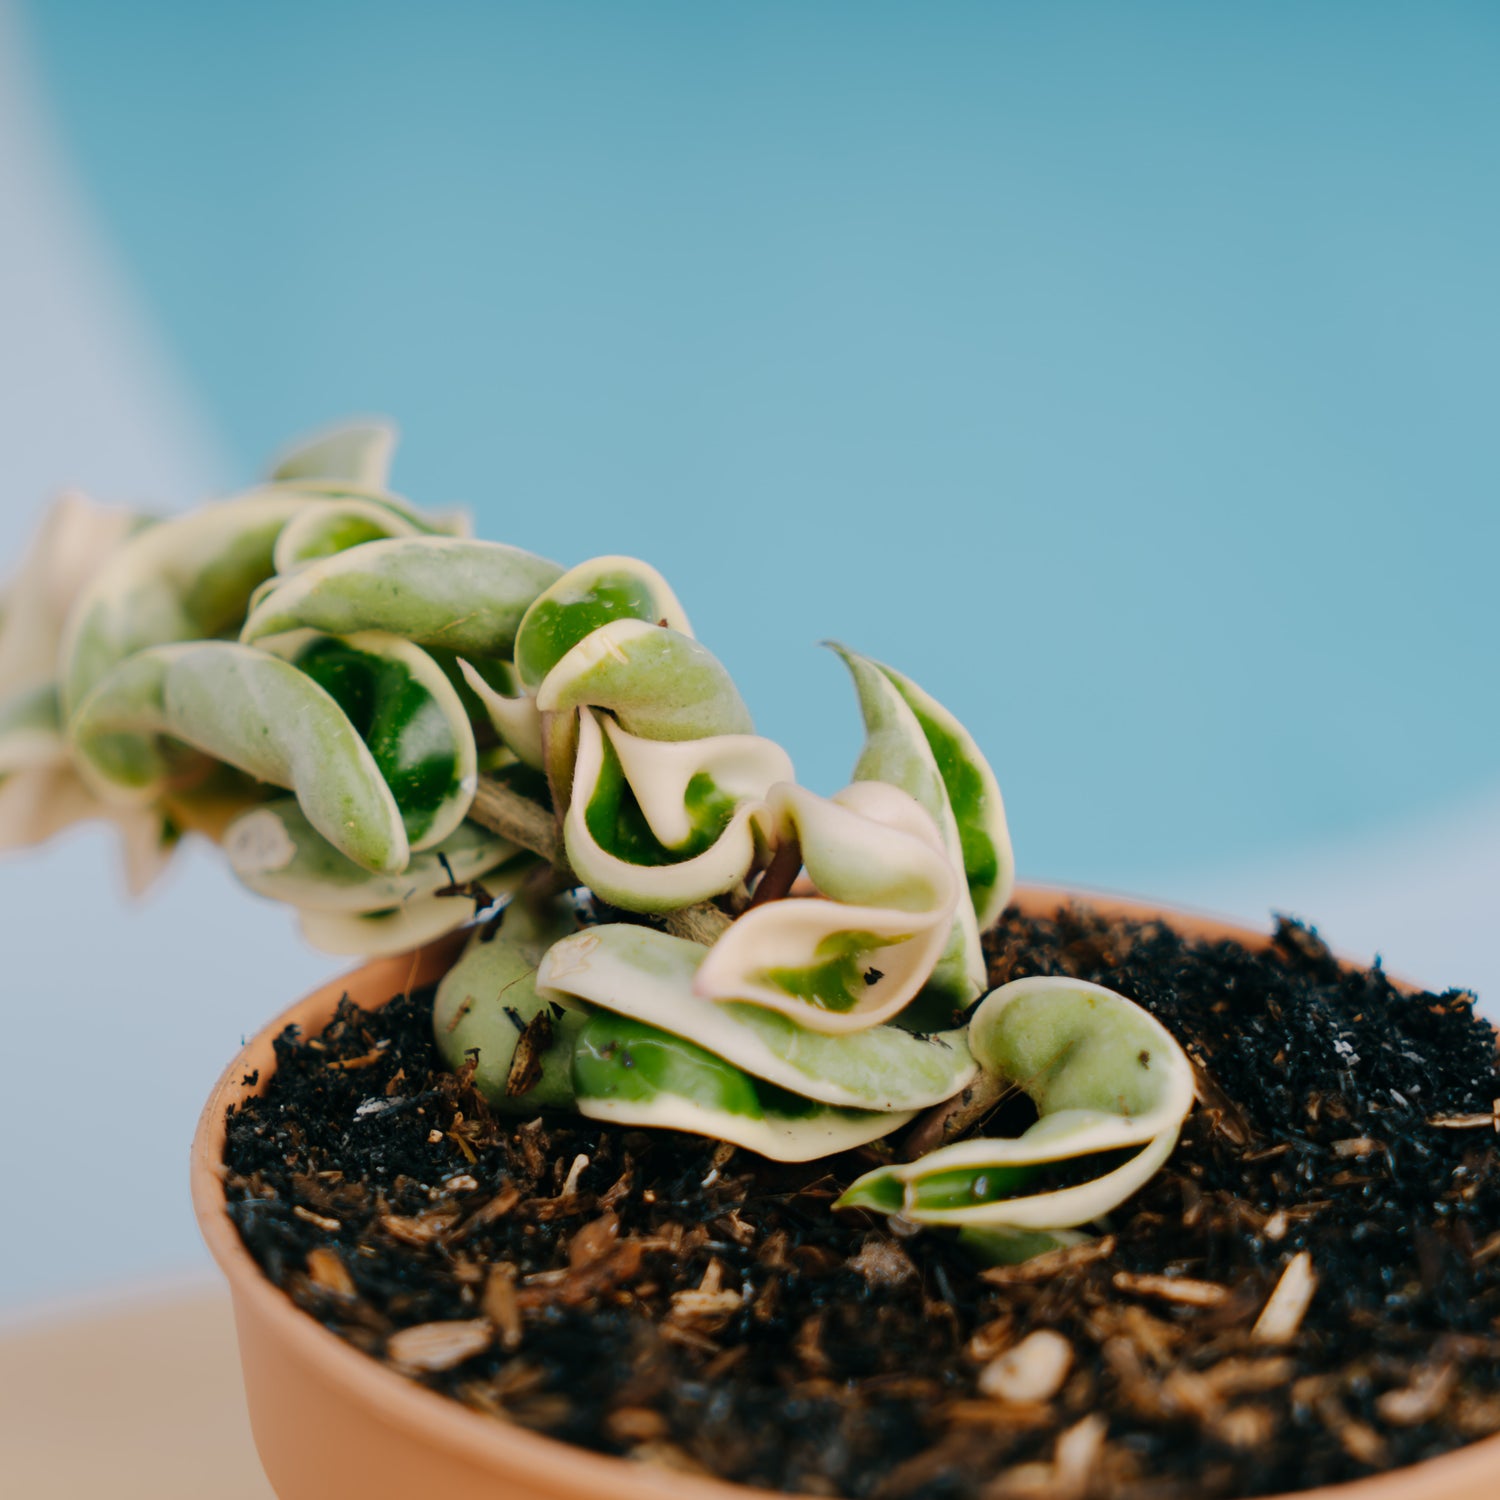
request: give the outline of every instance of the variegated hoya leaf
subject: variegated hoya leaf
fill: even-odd
[[[439,984],[434,1009],[434,1034],[440,1054],[455,1071],[472,1058],[477,1062],[473,1083],[493,1108],[506,1113],[533,1113],[538,1107],[567,1108],[574,1107],[573,1045],[587,1018],[586,1011],[567,996],[540,996],[537,990],[538,966],[549,947],[576,929],[576,921],[562,905],[537,908],[519,898],[506,907],[496,931],[477,930],[460,959]],[[528,1054],[516,1061],[518,1047]]]
[[[388,911],[456,883],[465,884],[516,862],[535,863],[510,843],[466,821],[436,846],[414,854],[400,873],[372,873],[346,857],[313,827],[295,798],[284,795],[251,809],[230,823],[221,844],[232,871],[245,886],[263,897],[288,903],[302,910],[359,915]],[[462,899],[445,898],[455,927],[474,909]],[[504,881],[493,881],[485,887],[498,898]]]
[[[69,725],[77,760],[93,781],[143,801],[157,794],[172,762],[170,747],[161,748],[160,737],[184,744],[269,784],[293,791],[312,825],[349,858],[373,872],[398,873],[408,865],[410,847],[401,811],[369,747],[331,694],[297,667],[254,648],[215,640],[141,650],[116,667],[88,696]],[[120,745],[143,746],[140,756],[122,756]]]
[[[982,1066],[1026,1093],[1037,1106],[1038,1121],[1017,1138],[979,1137],[944,1147],[914,1162],[881,1168],[854,1183],[837,1205],[897,1212],[912,1222],[984,1230],[1051,1231],[1072,1229],[1109,1213],[1147,1181],[1169,1157],[1194,1097],[1193,1069],[1181,1047],[1149,1013],[1105,987],[1063,977],[1018,979],[987,996],[970,1022],[970,1047]]]
[[[794,775],[789,756],[774,742],[750,735],[723,735],[685,741],[653,741],[629,734],[612,719],[586,708],[582,711],[572,799],[563,825],[567,855],[579,878],[605,899],[626,910],[665,912],[708,899],[736,887],[749,874],[758,852],[756,821],[770,786]]]
[[[624,1016],[602,1012],[588,1018],[574,1042],[573,1075],[579,1113],[618,1124],[674,1129],[730,1142],[776,1161],[805,1161],[840,1152],[888,1135],[911,1119],[911,1114],[839,1109],[770,1085],[677,1035]]]
[[[691,626],[677,598],[661,574],[644,562],[627,557],[607,556],[590,560],[567,571],[531,603],[517,633],[514,660],[522,682],[532,693],[569,651],[600,627],[619,620],[637,620],[692,636]]]
[[[322,481],[339,481],[375,490],[385,487],[397,438],[396,428],[388,422],[371,421],[346,423],[316,434],[292,446],[273,463],[270,477],[273,482]]]
[[[708,999],[747,1002],[792,1015],[805,1027],[829,1033],[854,1033],[896,1017],[928,982],[946,945],[959,899],[958,874],[930,817],[911,796],[887,783],[858,781],[829,800],[787,783],[773,788],[767,801],[778,844],[796,840],[818,898],[790,897],[754,907],[738,919],[712,948],[696,976],[695,992]]]
[[[466,815],[477,785],[476,748],[468,717],[458,694],[439,665],[416,645],[388,632],[370,631],[339,638],[305,630],[270,640],[266,646],[322,687],[337,702],[368,747],[400,810],[410,847],[415,851],[438,844],[454,831]]]
[[[240,639],[248,644],[305,627],[340,636],[368,630],[386,630],[421,646],[442,647],[464,656],[509,657],[525,609],[562,571],[554,564],[510,545],[451,537],[412,536],[366,542],[308,565],[258,598],[244,623]]]
[[[936,820],[948,848],[965,870],[968,900],[960,904],[955,929],[933,985],[962,1007],[981,992],[987,979],[978,933],[993,922],[1008,900],[1013,881],[1013,861],[1001,794],[991,770],[972,738],[954,716],[904,676],[878,662],[834,644],[854,680],[866,729],[866,742],[855,769],[855,779],[885,781],[911,793]]]
[[[681,1037],[753,1076],[802,1097],[843,1108],[894,1113],[920,1109],[949,1098],[973,1079],[976,1069],[961,1031],[921,1037],[893,1026],[876,1026],[852,1035],[835,1036],[810,1029],[783,1012],[741,1002],[707,1003],[696,993],[694,980],[711,950],[645,926],[604,923],[555,944],[542,961],[537,977],[538,992],[549,998],[573,998]]]

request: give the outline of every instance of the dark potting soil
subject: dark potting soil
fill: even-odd
[[[231,1115],[226,1152],[231,1213],[264,1272],[310,1314],[361,1349],[476,1410],[595,1449],[774,1489],[885,1500],[1026,1496],[1076,1500],[1214,1500],[1313,1487],[1415,1462],[1500,1430],[1500,1090],[1493,1033],[1463,993],[1404,995],[1379,971],[1343,972],[1310,930],[1284,922],[1268,951],[1188,941],[1164,925],[1106,920],[1080,906],[1047,921],[1008,914],[986,940],[992,981],[1059,972],[1105,983],[1145,1006],[1180,1037],[1200,1067],[1202,1097],[1167,1168],[1113,1216],[1102,1239],[1012,1268],[980,1269],[943,1233],[897,1236],[883,1219],[828,1206],[879,1154],[872,1148],[804,1166],[783,1166],[695,1137],[551,1117],[527,1122],[493,1115],[463,1077],[445,1070],[429,1037],[430,991],[397,998],[376,1014],[346,1006],[320,1038],[283,1034],[268,1091]],[[1067,1339],[1072,1362],[1055,1395],[1024,1401],[997,1396],[994,1363],[1039,1329]],[[1268,1298],[1299,1251],[1308,1254],[1318,1284],[1299,1327],[1281,1343],[1254,1334]]]

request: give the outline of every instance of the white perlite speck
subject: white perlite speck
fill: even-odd
[[[1296,1336],[1319,1283],[1309,1253],[1303,1251],[1294,1256],[1287,1265],[1252,1331],[1252,1340],[1262,1343],[1284,1343]]]
[[[1010,1402],[1041,1402],[1049,1400],[1060,1390],[1071,1367],[1073,1356],[1072,1347],[1066,1338],[1050,1330],[1041,1330],[1031,1334],[1019,1344],[989,1362],[979,1374],[978,1387],[983,1394],[994,1399]]]

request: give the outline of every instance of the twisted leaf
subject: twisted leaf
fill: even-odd
[[[537,974],[537,992],[548,998],[574,997],[687,1040],[751,1075],[800,1096],[844,1108],[894,1112],[916,1110],[951,1097],[971,1080],[976,1070],[961,1031],[921,1037],[892,1026],[877,1026],[853,1035],[834,1036],[804,1027],[789,1015],[754,1004],[705,1002],[695,991],[694,980],[711,949],[640,925],[607,924],[585,930],[551,947]]]
[[[854,678],[866,731],[866,741],[854,771],[854,780],[883,782],[897,787],[914,797],[939,828],[946,849],[961,868],[963,861],[963,842],[940,766],[916,714],[887,672],[871,660],[836,644],[832,645]],[[953,930],[930,985],[957,1007],[965,1006],[982,992],[987,976],[979,941],[979,926],[972,901],[965,899],[956,905]]]
[[[794,775],[789,757],[774,742],[749,735],[725,735],[678,742],[650,741],[626,732],[613,720],[584,709],[579,720],[580,738],[571,803],[563,825],[570,865],[596,893],[625,910],[664,912],[692,904],[733,889],[746,877],[757,857],[756,819],[770,786]]]
[[[360,915],[386,911],[449,886],[476,880],[517,858],[520,851],[504,840],[465,821],[437,846],[415,853],[400,873],[373,873],[347,858],[310,824],[295,797],[280,797],[245,812],[228,826],[221,844],[231,869],[241,882],[257,894],[310,911]],[[459,925],[473,909],[462,899],[447,898],[451,927]],[[486,886],[493,895],[500,895],[500,882]]]
[[[422,646],[442,647],[466,656],[509,657],[520,622],[530,603],[562,573],[556,565],[510,545],[450,537],[415,536],[367,542],[306,566],[257,599],[240,634],[246,644],[304,627],[339,636],[369,630],[386,630]]]
[[[1144,1184],[1170,1155],[1195,1093],[1191,1064],[1172,1036],[1147,1012],[1106,988],[1067,977],[1019,979],[991,993],[977,1010],[970,1025],[970,1047],[982,1066],[1026,1093],[1037,1106],[1038,1121],[1017,1138],[969,1138],[910,1163],[881,1168],[856,1181],[835,1206],[897,1211],[913,1222],[978,1229],[1066,1230],[1106,1215]]]
[[[912,797],[882,782],[858,782],[828,800],[785,782],[772,789],[767,805],[780,842],[797,840],[810,879],[824,899],[796,897],[769,902],[745,912],[713,947],[697,973],[695,992],[707,998],[748,1002],[782,1012],[817,1031],[848,1034],[896,1017],[926,984],[947,943],[959,894],[957,876],[932,821]]]
[[[272,652],[293,664],[332,695],[368,746],[398,805],[411,848],[416,851],[442,842],[461,823],[471,803],[477,783],[476,749],[468,717],[458,694],[439,665],[422,649],[390,633],[371,631],[340,638],[309,632],[294,633],[268,642]]]
[[[616,620],[631,619],[672,629],[691,637],[691,626],[677,598],[661,574],[644,562],[627,557],[607,556],[590,560],[567,571],[531,603],[517,633],[514,658],[523,684],[533,692],[566,654],[595,630]]]
[[[294,791],[310,823],[351,860],[374,872],[397,873],[407,866],[410,848],[400,809],[372,753],[336,700],[308,675],[273,655],[228,642],[197,642],[142,650],[118,666],[95,688],[74,716],[70,730],[79,761],[95,778],[127,795],[152,796],[169,757],[154,743],[157,736],[169,736],[270,784]],[[148,756],[125,764],[115,751],[121,743],[145,745]],[[101,743],[112,750],[107,760],[97,754]]]
[[[456,1071],[472,1058],[477,1064],[473,1082],[493,1108],[508,1113],[532,1113],[539,1107],[568,1108],[574,1106],[573,1043],[588,1016],[568,997],[541,998],[537,992],[537,966],[550,945],[576,930],[576,922],[561,906],[536,909],[518,899],[506,907],[497,932],[478,932],[438,987],[433,1014],[434,1038],[445,1061]],[[517,1047],[529,1052],[517,1068]]]
[[[588,1017],[574,1044],[573,1074],[579,1113],[618,1124],[675,1129],[734,1143],[776,1161],[807,1161],[846,1150],[889,1134],[911,1119],[911,1114],[838,1109],[770,1085],[681,1037],[624,1016],[602,1013]]]

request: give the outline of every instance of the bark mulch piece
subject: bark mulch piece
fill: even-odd
[[[1284,921],[1267,951],[1186,940],[1166,925],[1107,920],[1079,905],[1048,921],[1008,914],[986,938],[992,981],[1061,972],[1107,984],[1145,1006],[1180,1037],[1198,1065],[1202,1098],[1169,1165],[1110,1221],[1106,1239],[1014,1268],[981,1271],[942,1233],[897,1236],[883,1220],[828,1208],[879,1149],[788,1168],[704,1139],[555,1117],[527,1121],[493,1115],[463,1076],[445,1071],[429,1038],[430,991],[399,998],[375,1014],[346,1005],[320,1038],[283,1034],[268,1091],[231,1115],[226,1152],[230,1212],[259,1264],[305,1311],[369,1354],[479,1411],[597,1450],[775,1489],[876,1500],[1218,1500],[1330,1484],[1423,1459],[1500,1430],[1500,1086],[1493,1033],[1464,993],[1405,995],[1378,970],[1342,971],[1311,930]]]

